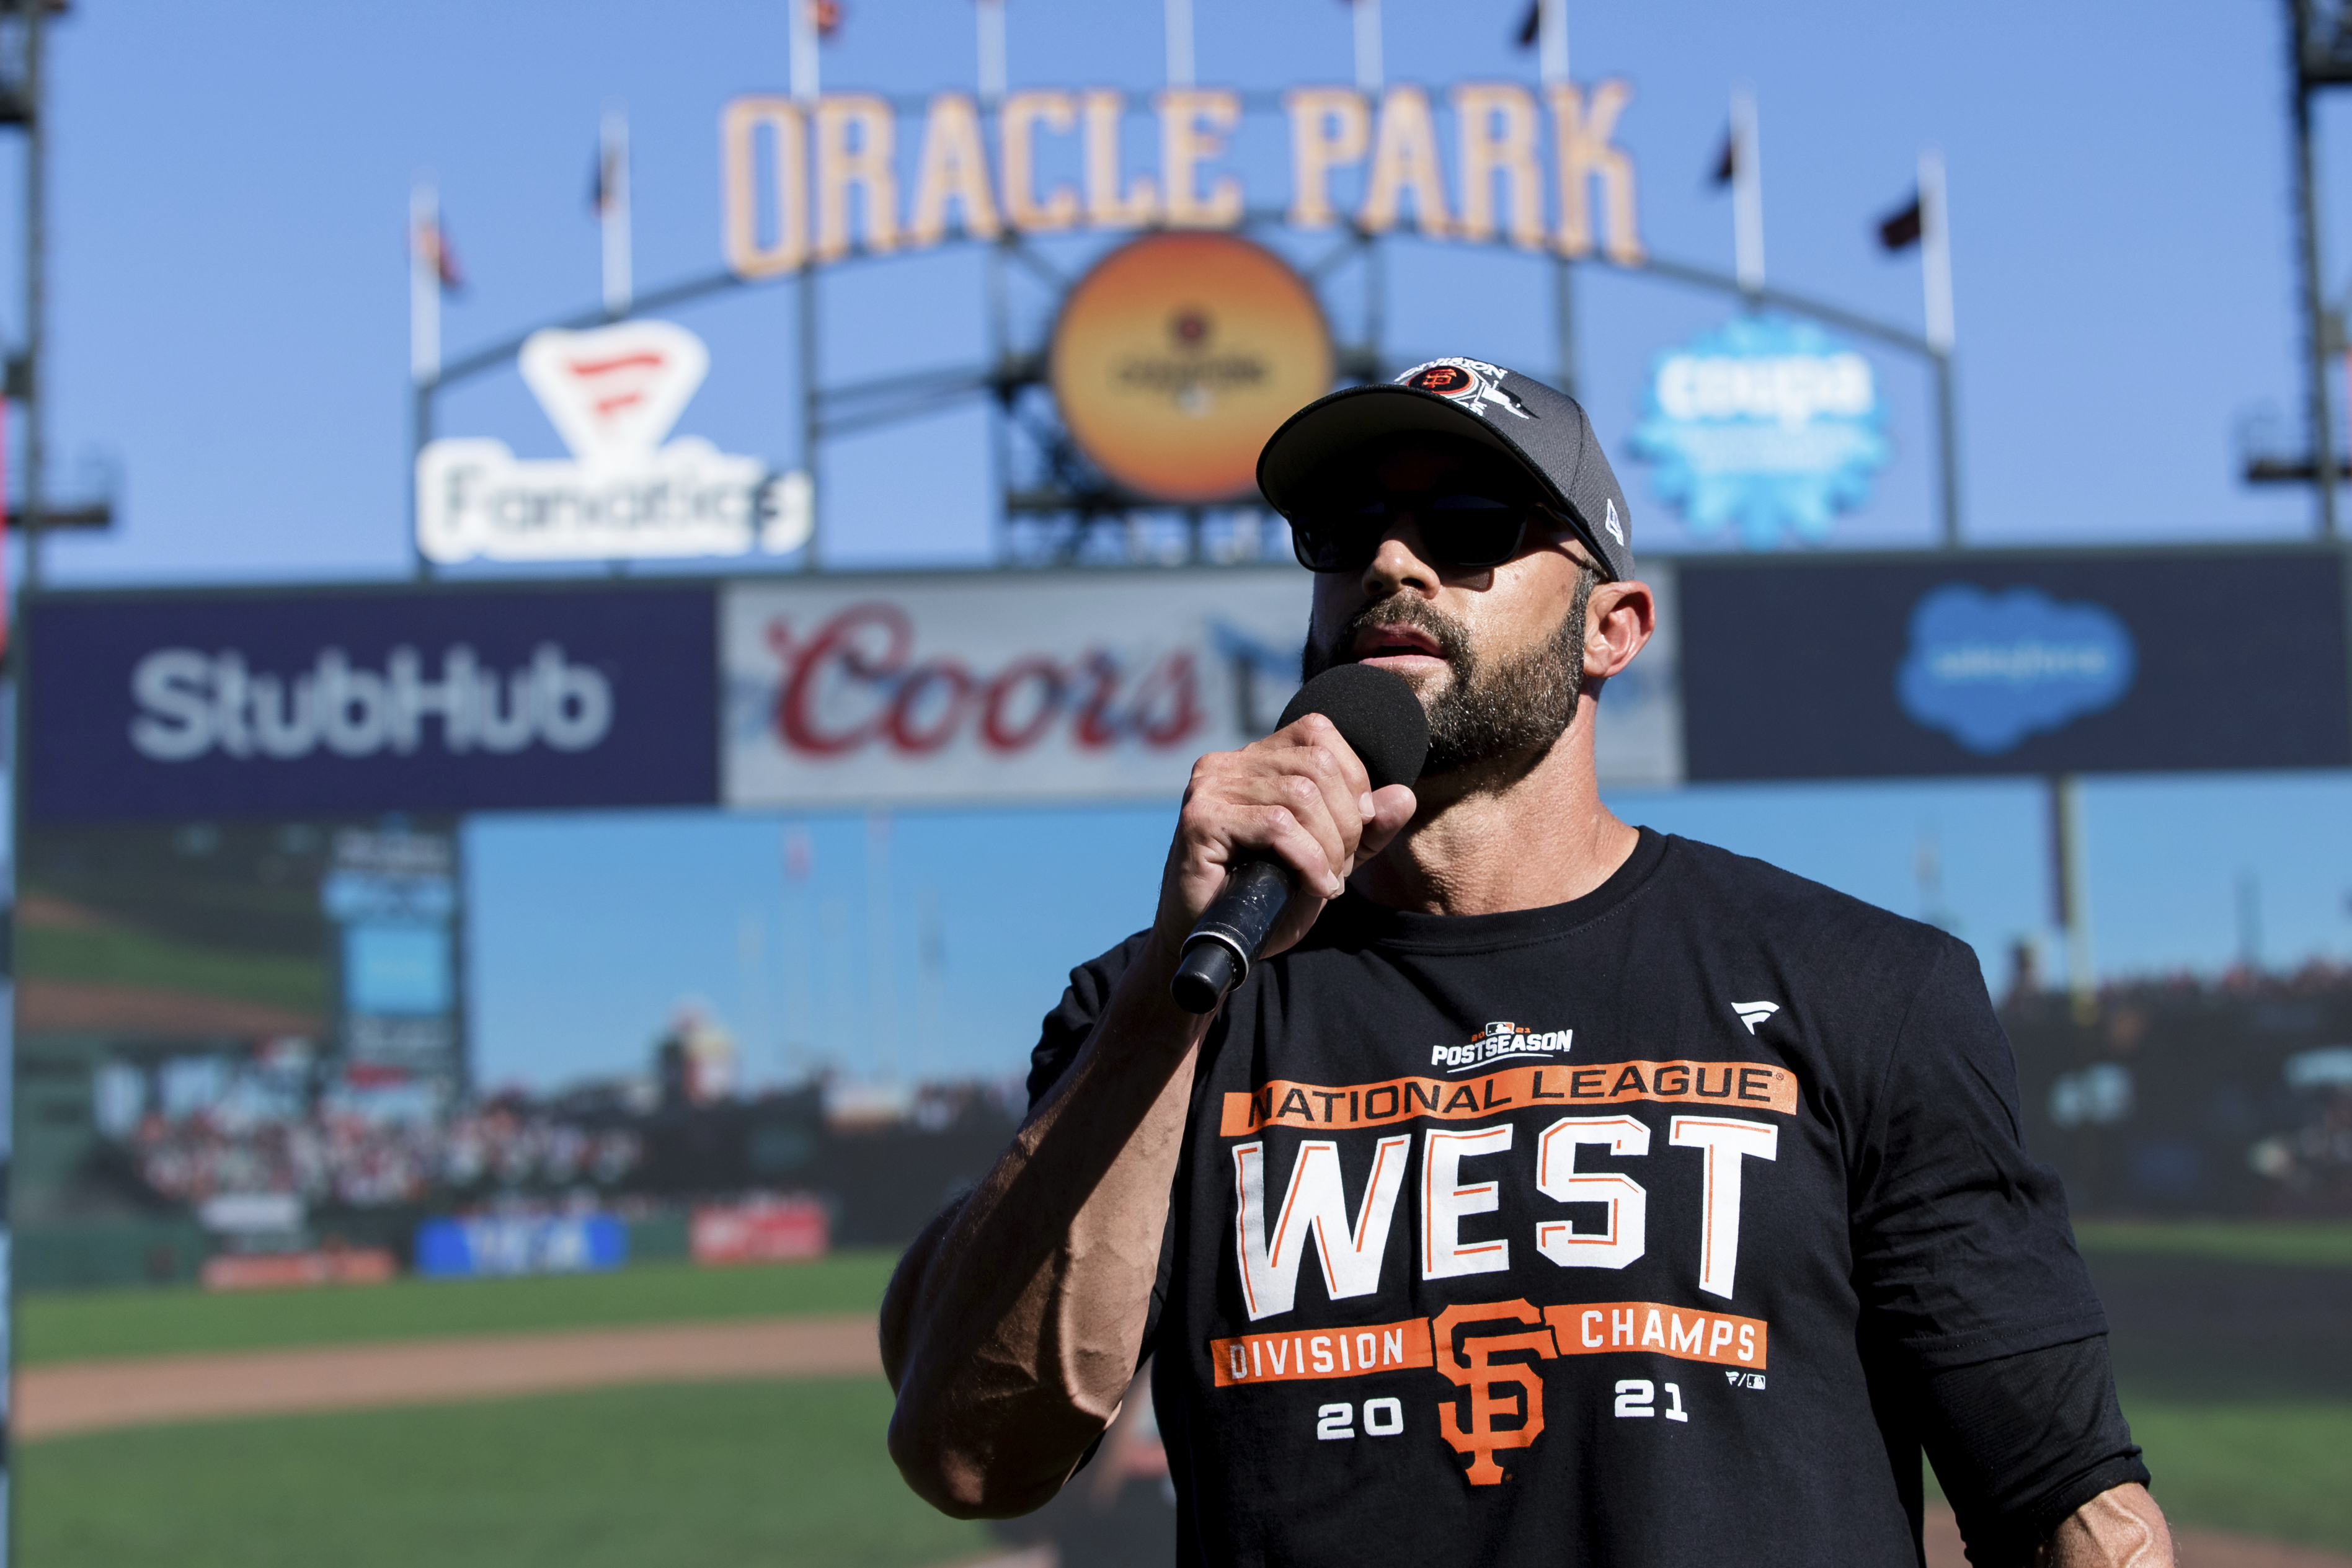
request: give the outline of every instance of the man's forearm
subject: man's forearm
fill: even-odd
[[[2067,1519],[2036,1554],[2032,1568],[2173,1568],[2174,1558],[2168,1527],[2150,1493],[2139,1484],[2130,1483],[2102,1492]]]
[[[966,1517],[1024,1513],[1050,1498],[1118,1409],[1139,1353],[1192,1088],[1195,1054],[1208,1020],[1179,1012],[1167,998],[1169,960],[1149,946],[1119,982],[1087,1048],[977,1188],[911,1248],[892,1281],[882,1313],[885,1364],[899,1396],[889,1432],[890,1451],[911,1486],[938,1508]]]

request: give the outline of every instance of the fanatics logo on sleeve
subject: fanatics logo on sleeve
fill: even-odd
[[[1570,1051],[1573,1030],[1536,1032],[1522,1025],[1508,1021],[1491,1021],[1465,1046],[1433,1046],[1430,1064],[1455,1074],[1490,1062],[1509,1058],[1561,1056]]]
[[[1770,1001],[1759,1000],[1732,1003],[1735,1013],[1752,1036],[1759,1024],[1775,1015],[1780,1009],[1779,1005]]]

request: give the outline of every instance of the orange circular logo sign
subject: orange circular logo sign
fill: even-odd
[[[1050,382],[1066,424],[1087,456],[1116,482],[1150,499],[1174,503],[1217,503],[1252,496],[1258,451],[1286,417],[1330,388],[1335,370],[1328,331],[1312,290],[1287,264],[1262,247],[1226,234],[1163,233],[1135,241],[1107,256],[1071,289],[1064,303],[1051,348]]]

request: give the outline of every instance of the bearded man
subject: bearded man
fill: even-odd
[[[882,1316],[894,1458],[918,1493],[959,1516],[1016,1515],[1047,1500],[1089,1454],[1145,1355],[1178,1499],[1182,1563],[1896,1564],[1920,1563],[1923,1447],[1980,1564],[2169,1564],[2170,1545],[2112,1388],[2103,1314],[2074,1245],[2058,1181],[2021,1148],[2014,1065],[1970,949],[1944,934],[1720,850],[1627,826],[1600,800],[1592,760],[1596,704],[1653,632],[1653,595],[1634,576],[1626,503],[1580,406],[1540,382],[1476,360],[1449,359],[1309,404],[1270,439],[1258,475],[1315,579],[1305,671],[1361,661],[1409,681],[1428,712],[1433,744],[1418,785],[1379,788],[1329,721],[1314,716],[1193,769],[1149,928],[1076,970],[1035,1051],[1029,1119],[984,1182],[929,1226],[898,1267]],[[1295,873],[1298,893],[1242,983],[1212,1017],[1180,1010],[1169,990],[1183,940],[1238,861],[1272,856]]]

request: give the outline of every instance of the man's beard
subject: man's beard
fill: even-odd
[[[1588,569],[1581,573],[1570,604],[1553,637],[1532,650],[1498,663],[1479,660],[1462,624],[1419,599],[1396,597],[1371,603],[1358,612],[1328,646],[1309,640],[1303,659],[1303,676],[1308,679],[1339,663],[1365,629],[1410,626],[1433,637],[1453,676],[1433,696],[1423,695],[1431,730],[1431,747],[1422,772],[1428,777],[1523,752],[1538,761],[1572,724],[1581,689],[1587,605],[1597,575]]]

